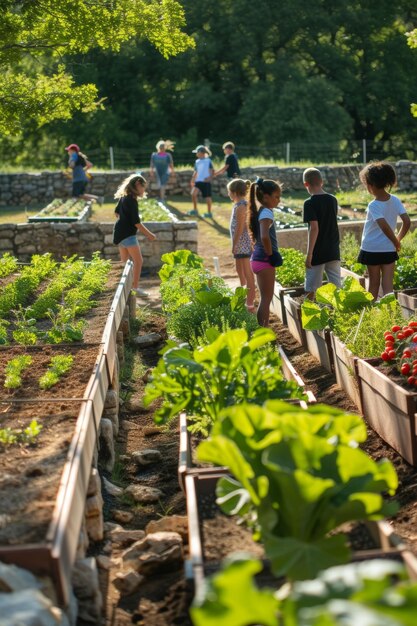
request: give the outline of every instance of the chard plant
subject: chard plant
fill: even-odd
[[[264,406],[242,405],[225,409],[213,424],[210,439],[201,443],[197,450],[198,459],[227,467],[233,476],[221,478],[217,487],[218,503],[226,514],[243,515],[254,528],[256,538],[262,540],[274,574],[278,576],[285,575],[292,580],[314,578],[321,569],[349,561],[350,553],[344,533],[335,531],[346,522],[382,519],[395,513],[398,506],[393,502],[385,502],[383,494],[393,495],[398,485],[397,475],[390,461],[385,459],[375,462],[357,446],[366,439],[366,428],[361,418],[327,406],[311,406],[306,410],[278,401],[267,401]]]
[[[19,388],[22,384],[22,374],[32,363],[32,357],[29,355],[20,355],[20,356],[13,358],[7,362],[5,369],[5,378],[4,387],[8,389],[14,389]]]
[[[315,580],[299,581],[284,586],[278,593],[275,589],[258,588],[254,575],[262,571],[262,563],[246,555],[234,555],[223,562],[221,570],[207,580],[202,596],[194,598],[190,613],[194,626],[222,626],[254,624],[271,626],[414,626],[417,607],[417,583],[409,579],[403,565],[395,560],[377,559],[330,568],[320,572]]]
[[[24,429],[0,428],[0,445],[7,446],[15,444],[30,445],[34,444],[42,429],[42,425],[35,420],[32,420],[29,426]]]
[[[216,420],[221,410],[225,407],[244,402],[261,404],[268,398],[303,398],[302,393],[294,382],[286,381],[282,373],[280,357],[274,346],[276,339],[272,329],[258,328],[250,338],[244,329],[233,330],[220,334],[215,329],[210,333],[212,342],[205,346],[192,350],[185,346],[168,342],[145,390],[144,401],[145,407],[157,399],[162,399],[162,405],[156,409],[155,418],[156,423],[167,423],[182,412],[186,411],[191,424],[191,430],[206,435],[212,422]]]
[[[50,364],[47,371],[39,380],[39,384],[40,388],[44,389],[48,389],[57,384],[60,380],[71,368],[73,364],[73,355],[58,355],[51,358]]]

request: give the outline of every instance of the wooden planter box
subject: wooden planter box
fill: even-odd
[[[296,340],[307,350],[307,345],[306,334],[301,321],[301,303],[295,300],[294,298],[302,294],[296,290],[291,291],[283,294],[283,306],[285,310],[286,319],[286,323],[289,331]],[[302,292],[304,294],[304,288]]]
[[[356,405],[360,412],[362,407],[358,380],[356,373],[356,365],[357,359],[341,340],[331,332],[331,343],[333,351],[334,372],[335,372],[337,383],[346,393],[349,397]]]
[[[416,430],[417,392],[411,392],[396,383],[382,372],[373,366],[382,362],[377,359],[366,360],[358,359],[356,364],[360,390],[362,409],[364,415],[372,428],[411,465],[417,465],[417,437]]]
[[[214,494],[217,481],[226,473],[218,468],[218,472],[210,475],[186,475],[185,480],[185,489],[187,508],[189,540],[189,556],[186,566],[186,576],[193,581],[196,596],[203,592],[207,567],[204,548],[205,540],[202,521],[199,510],[199,501],[206,496]],[[401,538],[394,534],[388,522],[368,522],[364,523],[376,547],[371,549],[356,551],[352,552],[352,561],[361,561],[376,558],[398,558],[402,559],[407,569],[410,578],[417,579],[417,561],[413,554],[407,550]],[[209,573],[213,573],[213,564],[211,564]],[[277,578],[277,587],[281,584]]]
[[[105,350],[114,339],[110,331],[97,346],[97,357],[85,387],[80,389],[73,397],[55,398],[53,392],[34,398],[2,400],[1,404],[7,404],[12,414],[20,415],[23,404],[30,405],[30,416],[43,414],[51,416],[49,422],[44,421],[44,429],[39,436],[39,442],[36,450],[23,457],[29,463],[28,472],[31,464],[42,466],[48,462],[50,469],[50,479],[57,482],[56,500],[51,500],[50,512],[45,509],[41,531],[36,534],[40,539],[25,541],[21,539],[15,545],[10,542],[0,545],[0,561],[24,567],[37,575],[48,576],[54,584],[60,605],[68,606],[71,595],[71,573],[76,554],[85,507],[87,491],[95,449],[98,444],[98,434],[107,392],[111,379],[109,372],[114,370],[114,363],[110,364],[108,360],[116,358],[114,350]],[[119,318],[120,300],[125,304],[124,289],[119,286],[131,282],[132,264],[128,263],[116,291],[109,316],[113,318],[111,326],[117,330],[114,317]],[[56,424],[57,452],[52,457],[42,450],[42,434],[47,432],[52,418]],[[27,495],[31,490],[30,483],[23,486]],[[49,440],[53,440],[54,432],[51,426]],[[20,482],[16,487],[16,492],[22,489]],[[34,534],[29,526],[27,535]],[[54,350],[59,350],[60,346],[52,346]],[[32,477],[36,484],[36,473]],[[70,350],[77,350],[75,344]],[[24,420],[28,419],[26,411]]]
[[[280,283],[276,281],[274,288],[274,294],[271,306],[273,311],[284,325],[287,325],[287,320],[286,311],[284,305],[284,294],[288,293],[291,294],[300,295],[304,293],[304,286],[294,287],[283,287]]]
[[[317,331],[312,331],[304,329],[306,340],[307,349],[310,354],[315,357],[328,372],[333,372],[334,366],[333,348],[331,342],[331,335],[330,331],[326,329]]]
[[[417,309],[417,288],[411,288],[409,289],[405,289],[397,292],[397,298],[400,305],[403,313],[406,318],[408,318],[416,315]]]

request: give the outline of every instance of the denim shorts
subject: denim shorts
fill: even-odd
[[[120,247],[127,248],[135,246],[139,246],[138,240],[136,235],[132,235],[122,240],[118,245]]]

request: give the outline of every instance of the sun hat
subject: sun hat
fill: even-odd
[[[210,156],[211,156],[211,151],[205,146],[201,144],[200,144],[193,150],[192,151],[193,153],[204,152]]]
[[[67,151],[71,150],[72,149],[78,152],[81,150],[77,144],[70,144],[64,149]]]

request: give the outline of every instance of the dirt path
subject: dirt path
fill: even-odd
[[[123,510],[133,515],[130,521],[122,525],[128,529],[144,529],[149,522],[174,515],[186,516],[185,501],[177,481],[178,445],[178,429],[174,425],[169,431],[156,429],[153,424],[151,411],[143,408],[142,399],[146,375],[124,384],[123,394],[125,399],[121,414],[121,428],[117,443],[118,459],[115,472],[108,479],[122,486],[135,482],[161,489],[162,495],[158,503],[139,506],[107,496],[105,504],[105,518],[112,523],[116,522],[115,510]],[[183,578],[182,570],[162,573],[150,578],[133,594],[121,597],[111,582],[118,567],[105,571],[101,570],[103,589],[107,599],[106,626],[125,626],[134,623],[144,626],[191,626],[186,610],[192,593]],[[319,402],[330,404],[355,413],[357,409],[338,386],[334,377],[322,368],[316,360],[303,350],[277,318],[273,317],[271,325],[277,336],[277,341],[281,344],[294,365]],[[386,456],[394,463],[401,483],[396,499],[401,503],[401,510],[392,522],[394,529],[409,541],[417,553],[417,472],[405,462],[370,429],[369,438],[364,447],[375,460]],[[223,209],[215,215],[214,221],[198,218],[199,230],[198,251],[209,269],[214,269],[213,256],[218,256],[222,276],[232,287],[238,284],[230,249],[229,235],[227,227],[229,214]],[[138,302],[147,312],[138,334],[157,331],[165,339],[165,321],[160,312],[159,279],[145,276],[140,285],[150,293],[149,299]],[[141,469],[130,460],[132,452],[145,448],[159,449],[162,453],[164,462]],[[141,362],[143,371],[157,362],[160,345],[144,350],[134,350],[135,358]],[[123,550],[107,541],[97,548],[116,563]]]

